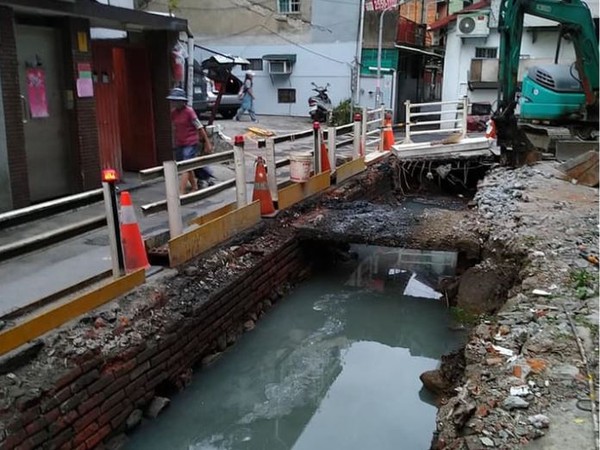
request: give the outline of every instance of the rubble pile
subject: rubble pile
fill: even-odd
[[[489,261],[519,257],[520,280],[510,292],[508,300],[495,316],[486,317],[472,330],[464,352],[466,365],[463,377],[451,398],[443,400],[437,418],[437,430],[432,447],[438,449],[522,448],[543,437],[541,448],[596,448],[591,401],[598,379],[598,268],[584,256],[598,247],[598,190],[560,180],[556,175],[556,164],[545,162],[535,166],[516,169],[495,168],[481,183],[473,205],[478,209],[479,217],[468,219],[487,240],[484,245],[484,257]],[[561,441],[569,447],[543,446]],[[574,420],[564,420],[564,414],[574,415]]]

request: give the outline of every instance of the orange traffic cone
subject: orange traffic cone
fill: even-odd
[[[331,166],[329,161],[328,150],[326,145],[323,141],[321,144],[320,157],[321,155],[321,166],[322,172],[330,171],[331,170]]]
[[[121,237],[125,259],[125,267],[127,272],[131,272],[140,269],[146,269],[150,267],[147,256],[144,244],[137,221],[134,209],[129,192],[123,191],[120,196],[121,210]]]
[[[273,215],[275,211],[267,181],[267,176],[264,164],[264,160],[260,157],[258,157],[255,175],[254,188],[252,200],[254,201],[259,200],[261,208],[261,215]]]
[[[390,115],[386,114],[384,125],[383,138],[383,151],[387,151],[391,150],[395,142],[394,137],[392,126],[392,120]]]

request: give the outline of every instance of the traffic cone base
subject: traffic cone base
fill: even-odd
[[[150,267],[147,256],[145,247],[137,221],[134,209],[129,192],[125,191],[121,193],[120,201],[121,205],[121,238],[125,260],[125,267],[127,272],[130,272],[141,269],[146,269]]]
[[[271,196],[267,181],[267,175],[262,158],[258,158],[255,175],[254,187],[252,200],[255,201],[259,200],[261,213],[262,216],[274,216],[276,213]]]

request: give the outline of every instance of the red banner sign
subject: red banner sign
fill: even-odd
[[[397,5],[397,0],[365,0],[365,9],[368,11],[381,11],[386,9],[391,8]]]
[[[44,118],[49,116],[47,100],[46,95],[45,74],[44,70],[40,68],[26,68],[26,74],[27,92],[28,96],[30,112],[32,118]]]

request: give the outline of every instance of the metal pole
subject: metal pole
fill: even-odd
[[[328,132],[328,154],[327,156],[329,160],[331,171],[331,173],[334,173],[336,169],[336,159],[335,155],[336,151],[336,137],[337,135],[335,127],[329,127]]]
[[[317,120],[313,124],[314,151],[314,171],[315,175],[322,172],[321,168],[320,147],[321,142],[320,135],[320,124]]]
[[[361,0],[360,5],[360,13],[357,48],[356,65],[357,75],[355,97],[355,103],[359,105],[360,99],[360,71],[362,56],[363,39],[364,27],[364,22],[365,0]]]
[[[237,203],[237,207],[241,208],[247,204],[247,195],[246,186],[244,148],[244,135],[237,135],[234,139],[234,156],[236,188]]]
[[[462,135],[463,139],[467,134],[467,130],[468,108],[468,97],[464,95],[463,100],[463,108],[461,120]]]
[[[273,139],[269,137],[264,144],[265,146],[266,160],[267,180],[269,188],[273,202],[278,202],[278,193],[276,173],[275,148],[275,143]],[[259,144],[260,147],[260,141]]]
[[[183,227],[181,209],[181,204],[179,196],[179,182],[176,161],[164,161],[163,166],[168,214],[168,219],[170,235],[171,240],[183,233]]]
[[[115,183],[111,182],[102,182],[102,186],[108,230],[113,276],[115,279],[125,275],[125,268],[124,255],[121,240],[119,217],[117,204]]]
[[[188,105],[191,106],[193,105],[193,98],[194,64],[194,39],[192,34],[188,30],[188,60],[187,83],[187,87]]]
[[[403,143],[408,144],[412,143],[412,141],[410,137],[410,125],[411,121],[410,114],[411,107],[410,100],[407,100],[404,102],[405,106],[405,138],[403,142]]]
[[[361,142],[362,138],[361,133],[362,126],[361,122],[362,118],[360,114],[356,113],[354,116],[354,121],[353,134],[354,132],[353,141],[353,159],[358,159],[361,155],[360,156],[361,148]]]
[[[365,107],[363,107],[362,119],[361,128],[362,129],[361,136],[361,145],[359,149],[359,156],[364,157],[366,153],[366,141],[367,135],[368,109]]]

